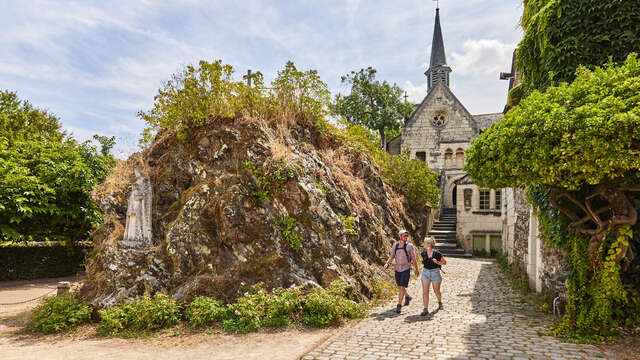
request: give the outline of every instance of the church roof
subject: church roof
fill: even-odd
[[[492,124],[499,121],[503,118],[504,113],[491,113],[487,114],[483,114],[473,115],[473,120],[476,122],[478,131],[481,131],[488,127]]]
[[[430,62],[430,68],[447,64],[446,61],[443,38],[441,29],[439,13],[439,9],[437,7],[436,12],[435,23],[434,28],[432,44]]]

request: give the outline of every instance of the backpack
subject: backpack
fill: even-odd
[[[394,256],[397,251],[397,250],[401,249],[404,250],[406,257],[408,262],[411,263],[411,258],[410,258],[406,249],[408,242],[405,242],[405,245],[401,248],[400,249],[399,244],[398,242],[393,246],[395,247],[394,252]]]
[[[435,255],[436,253],[441,255],[441,260],[443,256],[442,255],[440,252],[434,249],[432,254],[432,258],[435,258]],[[445,273],[442,269],[442,265],[437,265],[437,266],[443,274]],[[423,262],[423,266],[425,266],[425,261],[426,263],[427,259],[426,257],[423,257],[422,262]],[[426,250],[424,252],[426,255]]]

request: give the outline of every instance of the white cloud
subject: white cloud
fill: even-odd
[[[452,55],[451,65],[454,71],[458,74],[466,76],[484,76],[489,75],[497,77],[499,72],[509,70],[513,51],[516,47],[516,44],[503,43],[498,40],[492,39],[482,39],[478,40],[467,40],[462,44],[463,52],[453,52]]]
[[[403,88],[406,92],[408,97],[408,101],[414,104],[422,102],[427,93],[427,82],[419,84],[414,84],[410,81],[405,81]]]

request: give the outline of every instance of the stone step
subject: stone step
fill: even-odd
[[[458,247],[457,242],[453,241],[455,242],[436,242],[436,248],[441,249],[455,249]]]
[[[467,258],[472,257],[472,254],[468,253],[465,252],[464,249],[460,248],[448,249],[450,248],[437,248],[439,252],[445,256],[446,257],[463,257]]]

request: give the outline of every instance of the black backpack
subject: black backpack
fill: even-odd
[[[394,256],[397,251],[397,250],[401,249],[404,250],[406,257],[408,262],[411,263],[411,258],[410,258],[406,249],[408,243],[406,241],[402,248],[399,247],[399,243],[398,242],[393,246],[395,247],[394,252]]]

